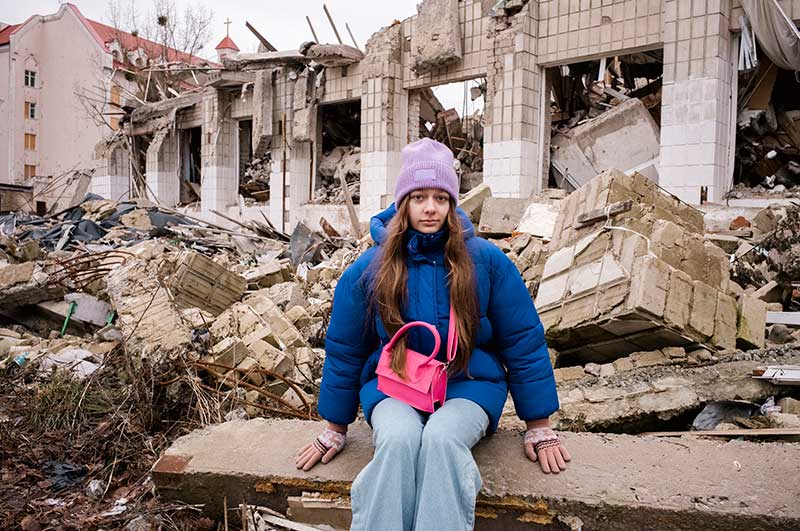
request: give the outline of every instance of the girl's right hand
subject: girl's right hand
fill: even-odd
[[[302,448],[298,453],[296,457],[296,467],[305,471],[309,470],[321,460],[324,465],[329,462],[344,448],[346,441],[346,426],[340,426],[336,425],[336,429],[328,427],[313,441]]]

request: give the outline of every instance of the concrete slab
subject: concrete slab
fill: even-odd
[[[567,529],[560,522],[580,520],[584,529],[600,530],[645,529],[705,531],[723,529],[788,530],[800,527],[800,484],[796,481],[799,444],[729,442],[689,439],[669,440],[652,437],[580,433],[561,434],[575,459],[568,471],[556,476],[546,476],[523,455],[519,433],[503,430],[479,443],[474,453],[485,483],[478,500],[476,529]],[[225,495],[229,504],[247,501],[285,511],[288,496],[296,496],[307,490],[346,495],[357,472],[368,462],[372,453],[371,432],[362,422],[351,426],[347,448],[333,462],[306,472],[296,470],[293,459],[297,449],[317,435],[323,423],[296,420],[258,419],[233,421],[197,431],[178,439],[153,467],[152,476],[161,498],[206,504],[206,513],[219,516]]]

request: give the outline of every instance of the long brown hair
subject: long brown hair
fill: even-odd
[[[453,374],[467,369],[476,339],[479,315],[473,262],[466,247],[460,219],[451,197],[446,223],[449,233],[445,247],[445,262],[451,303],[455,309],[459,342],[455,360],[451,363],[449,372]],[[392,336],[405,324],[401,312],[408,300],[407,285],[408,274],[407,265],[407,252],[403,234],[410,228],[408,195],[398,206],[397,213],[388,225],[388,237],[384,243],[373,292],[373,297],[380,317],[388,334]],[[404,336],[394,347],[391,368],[405,379],[406,343]]]

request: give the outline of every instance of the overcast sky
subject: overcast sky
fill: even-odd
[[[297,49],[302,42],[313,39],[305,17],[309,16],[321,42],[337,43],[335,35],[326,17],[320,0],[227,0],[223,3],[200,0],[175,0],[179,13],[188,5],[208,5],[214,10],[213,33],[208,45],[199,54],[210,59],[216,59],[215,47],[225,35],[226,28],[224,21],[230,18],[230,35],[242,52],[256,52],[259,40],[244,26],[247,20],[279,50]],[[420,0],[380,0],[374,3],[367,0],[326,0],[326,4],[333,18],[342,39],[347,45],[352,43],[344,23],[349,25],[361,50],[371,35],[382,27],[390,25],[394,19],[401,20],[416,14],[416,5]],[[0,21],[8,23],[20,23],[33,14],[44,15],[56,12],[61,3],[56,0],[0,0]],[[87,18],[109,24],[107,0],[72,0]],[[455,107],[461,114],[463,101],[463,83],[435,91],[446,107]],[[140,0],[136,2],[140,15],[152,10],[152,0]],[[473,110],[475,104],[469,103],[469,113]]]

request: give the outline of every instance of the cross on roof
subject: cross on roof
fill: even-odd
[[[228,18],[226,16],[226,19],[224,23],[226,26],[226,36],[229,36],[229,25],[233,22]]]

